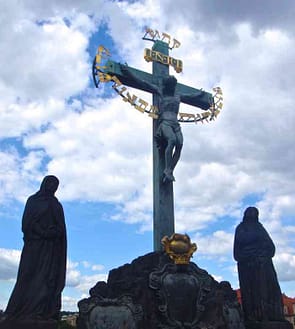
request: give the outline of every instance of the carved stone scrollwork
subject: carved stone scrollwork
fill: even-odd
[[[166,264],[163,268],[150,274],[149,285],[150,288],[156,291],[159,312],[161,321],[159,328],[166,329],[176,328],[181,329],[188,328],[195,329],[199,328],[198,324],[201,316],[205,308],[202,301],[211,289],[212,278],[208,274],[206,271],[202,270],[192,263],[186,265]]]
[[[140,257],[127,264],[109,272],[108,282],[98,282],[90,291],[90,297],[79,302],[78,329],[216,329],[245,329],[241,310],[235,292],[228,282],[218,282],[204,270],[191,262],[187,264],[173,264],[168,255],[161,252],[154,252]],[[176,239],[176,243],[169,247],[175,252],[186,251],[183,244],[178,242],[183,240]],[[281,326],[274,329],[281,329]]]
[[[113,299],[96,296],[81,300],[78,304],[79,310],[80,311],[79,328],[91,329],[95,328],[104,329],[138,329],[138,322],[142,319],[143,313],[142,307],[133,303],[131,296],[126,295]]]

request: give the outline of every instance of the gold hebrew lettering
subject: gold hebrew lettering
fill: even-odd
[[[122,85],[121,81],[115,76],[112,76],[112,80],[114,83],[112,86],[113,89],[119,94],[120,94],[120,90],[117,88],[119,87],[123,86]],[[125,88],[124,86],[123,88]],[[122,89],[121,87],[120,89]]]
[[[137,101],[141,104],[139,105],[136,104],[135,107],[136,109],[143,113],[144,113],[146,108],[148,105],[149,104],[145,101],[141,99],[140,99]]]
[[[215,110],[214,112],[214,116],[217,117],[219,115],[220,111],[221,110]]]
[[[182,61],[180,60],[175,59],[169,56],[165,55],[160,52],[159,52],[146,48],[144,51],[144,59],[148,62],[152,61],[156,61],[166,65],[171,65],[175,70],[178,73],[182,72]]]
[[[205,111],[207,112],[203,112],[201,115],[203,119],[208,118],[210,115],[210,111]]]
[[[175,59],[171,57],[170,58],[170,65],[174,68],[177,73],[183,72],[182,71],[182,61],[180,60]]]
[[[201,115],[198,113],[195,115],[195,121],[202,119]]]
[[[119,92],[117,93],[124,98],[126,98],[126,96],[122,94],[128,89],[126,87],[122,85],[121,87],[120,85],[121,88],[117,90],[118,89],[115,89]]]
[[[131,96],[128,91],[126,95],[126,96],[123,100],[130,103],[131,105],[135,105],[136,103],[137,97],[136,95],[132,95],[132,98]]]
[[[171,36],[170,35],[166,33],[162,33],[162,42],[164,39],[168,39],[169,41],[166,43],[170,44]]]
[[[152,29],[148,28],[146,28],[146,33],[149,34],[153,39],[154,37],[154,31]]]
[[[113,77],[110,75],[105,73],[99,72],[98,73],[99,81],[102,82],[107,82],[111,81]]]
[[[95,68],[99,71],[107,68],[107,66],[96,65]]]
[[[97,53],[101,55],[109,56],[111,55],[108,49],[101,45],[98,47]]]
[[[158,37],[158,39],[160,39],[160,35],[157,29],[156,31],[155,29],[154,34],[154,38]]]
[[[179,62],[175,59],[171,57],[170,60],[170,64],[175,70],[176,72],[177,70],[177,65],[178,63],[176,62]]]
[[[179,113],[179,120],[183,120],[193,118],[195,118],[195,115],[190,113]]]
[[[171,66],[176,67],[177,65],[177,60],[171,57],[170,56],[169,61]]]
[[[179,48],[181,44],[178,40],[174,39],[173,38],[173,43],[172,48]]]
[[[112,76],[112,81],[113,79],[114,83],[112,87],[115,89],[119,86],[123,84],[121,82],[116,76]]]
[[[214,89],[213,87],[213,92],[214,90],[217,94],[222,95],[223,95],[222,90],[220,87],[215,87]]]
[[[148,62],[152,61],[151,52],[151,50],[146,48],[144,51],[144,59]]]
[[[161,63],[163,62],[163,54],[159,52],[156,52],[156,60]]]
[[[167,42],[170,47],[171,42],[171,36],[168,34],[164,32],[162,32],[162,39],[158,30],[154,30],[150,28],[146,28],[144,38],[145,38],[147,34],[153,39],[157,38],[163,40],[161,41]],[[172,43],[172,47],[169,48],[173,49],[174,48],[179,48],[181,44],[179,41],[174,38],[173,37]]]
[[[121,96],[123,97],[122,93],[126,91],[127,89],[125,86],[121,85],[118,87],[114,88],[117,93]]]
[[[180,60],[178,60],[178,65],[177,66],[178,72],[177,70],[178,74],[180,72],[182,72],[183,68],[183,62]]]
[[[156,60],[157,58],[157,52],[156,51],[152,51],[151,54],[151,56],[152,60]]]
[[[100,54],[96,54],[95,59],[95,61],[98,65],[101,61],[101,55]]]
[[[157,115],[158,111],[158,108],[156,106],[152,105],[150,105],[150,110],[148,111],[149,113],[148,115],[154,119],[158,119],[158,113]]]
[[[169,61],[170,57],[165,55],[163,55],[162,63],[168,65],[169,63]]]

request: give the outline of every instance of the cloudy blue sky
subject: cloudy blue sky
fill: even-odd
[[[38,1],[0,0],[0,63],[0,310],[5,308],[15,281],[22,244],[21,220],[24,204],[28,196],[36,192],[45,174],[55,174],[61,181],[57,196],[64,206],[68,235],[68,256],[67,285],[63,294],[63,310],[75,310],[77,301],[88,295],[88,290],[99,280],[106,279],[108,271],[152,250],[152,153],[151,118],[137,111],[119,98],[106,83],[96,90],[91,79],[91,64],[98,45],[103,44],[108,47],[114,60],[151,72],[151,64],[143,60],[143,49],[152,46],[150,42],[141,40],[146,26],[169,34],[181,42],[181,47],[172,51],[171,55],[183,61],[185,70],[176,76],[180,82],[210,91],[214,86],[221,86],[225,96],[224,109],[216,121],[206,124],[182,124],[185,141],[181,160],[175,171],[175,204],[176,232],[188,233],[199,246],[193,260],[217,279],[230,281],[234,288],[238,287],[236,264],[232,257],[233,234],[245,208],[252,204],[260,209],[260,219],[274,240],[277,250],[274,260],[282,290],[291,297],[295,297],[295,225],[294,152],[295,118],[294,104],[295,86],[294,60],[295,56],[295,4],[293,0],[262,0],[253,2],[232,0],[185,0],[144,0],[140,1],[66,0]],[[135,93],[151,103],[149,94]],[[181,105],[181,111],[192,111],[188,106]]]

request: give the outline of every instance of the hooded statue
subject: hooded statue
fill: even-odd
[[[258,220],[258,209],[254,207],[250,207],[245,210],[243,220],[237,227],[235,232],[234,247],[234,257],[238,264],[238,270],[243,309],[246,321],[284,321],[281,291],[278,282],[277,276],[273,265],[272,258],[275,253],[275,247],[269,235],[263,226]]]
[[[40,189],[37,193],[29,197],[26,204],[22,220],[22,227],[24,244],[21,256],[16,283],[5,312],[6,319],[23,319],[58,320],[61,305],[61,294],[65,284],[66,262],[66,232],[64,215],[62,206],[54,195],[58,187],[59,183],[58,179],[54,176],[50,175],[45,177],[42,182]]]

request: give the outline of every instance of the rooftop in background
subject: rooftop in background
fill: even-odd
[[[295,298],[289,297],[282,293],[283,302],[284,306],[284,312],[285,316],[295,316]],[[237,298],[240,304],[242,303],[242,299],[240,289],[238,289],[236,290]]]
[[[295,298],[292,298],[287,296],[283,293],[282,295],[284,307],[284,314],[290,316],[295,316]]]

